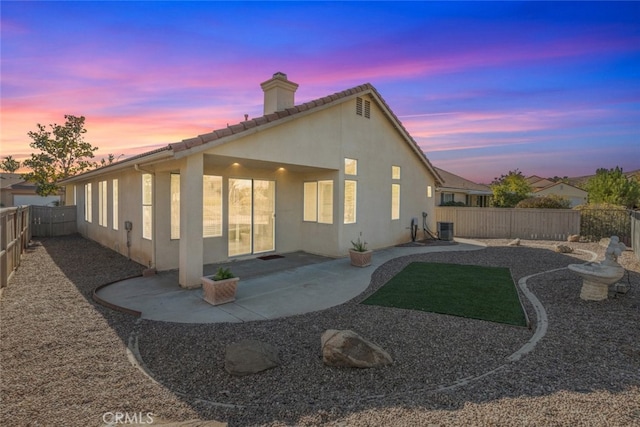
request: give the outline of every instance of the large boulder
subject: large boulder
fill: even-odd
[[[574,249],[569,246],[561,244],[556,244],[554,247],[555,252],[562,253],[572,253]]]
[[[368,368],[387,365],[394,363],[391,356],[384,350],[376,344],[369,341],[350,330],[326,330],[321,337],[321,341],[323,361],[327,366],[342,367]]]
[[[227,346],[225,358],[225,369],[229,374],[240,376],[254,374],[280,365],[280,361],[278,355],[278,349],[270,344],[255,340],[244,340]]]

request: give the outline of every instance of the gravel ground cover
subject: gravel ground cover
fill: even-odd
[[[11,425],[97,425],[105,411],[150,412],[169,420],[216,419],[234,425],[342,425],[346,426],[409,425],[640,425],[640,265],[629,250],[619,260],[630,272],[622,279],[632,284],[629,293],[597,303],[579,300],[581,280],[567,269],[531,277],[526,282],[545,307],[549,320],[547,333],[533,351],[514,363],[506,359],[532,337],[533,330],[477,320],[358,304],[412,261],[459,263],[510,268],[514,280],[590,259],[589,253],[559,254],[549,249],[557,242],[523,241],[520,247],[506,247],[507,241],[484,241],[490,246],[479,251],[437,253],[408,256],[389,261],[374,272],[369,288],[355,300],[328,310],[277,320],[236,324],[190,325],[143,321],[97,306],[89,298],[95,286],[139,273],[142,267],[78,236],[45,240],[33,249],[2,296],[2,406],[0,416]],[[386,349],[394,359],[393,366],[368,370],[353,370],[324,367],[320,353],[320,336],[325,329],[352,329]],[[254,376],[230,377],[224,370],[224,347],[244,338],[259,339],[279,347],[282,366]],[[128,362],[125,350],[130,333],[137,333],[141,358],[160,385],[153,383]],[[573,247],[596,252],[601,260],[604,248],[596,244],[568,243]],[[523,299],[525,309],[535,326],[535,310]]]

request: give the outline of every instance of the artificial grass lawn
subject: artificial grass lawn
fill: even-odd
[[[455,264],[412,262],[372,295],[361,303],[365,304],[410,309],[484,320],[520,326],[527,326],[527,322],[509,269],[505,268]]]

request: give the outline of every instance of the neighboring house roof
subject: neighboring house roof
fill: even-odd
[[[437,188],[438,191],[461,192],[468,194],[483,195],[491,195],[492,192],[489,186],[475,183],[452,173],[436,167],[435,169],[444,180],[443,185]]]
[[[587,193],[588,192],[580,188],[564,182],[555,182],[557,183],[552,183],[552,184],[545,187],[538,188],[534,188],[533,193],[540,192],[540,191],[553,189],[555,187],[559,186],[563,186],[570,187],[584,193],[586,195]]]
[[[544,188],[548,187],[554,184],[554,182],[550,180],[542,178],[538,176],[534,175],[531,176],[526,178],[525,177],[525,181],[531,185],[535,192],[535,189]]]
[[[26,183],[22,178],[20,174],[10,173],[0,173],[0,188],[5,189],[16,188],[15,186],[21,183]]]
[[[177,155],[181,157],[185,155],[190,151],[194,153],[219,145],[224,144],[262,129],[286,123],[297,118],[338,104],[359,96],[370,94],[378,104],[392,124],[419,157],[427,168],[434,176],[437,184],[443,183],[442,178],[427,158],[423,152],[375,88],[371,84],[368,83],[304,103],[279,111],[233,125],[162,147],[88,172],[65,179],[61,183],[72,182],[80,178],[102,173],[101,171],[114,170],[140,162],[152,161]]]

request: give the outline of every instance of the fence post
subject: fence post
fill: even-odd
[[[7,230],[8,214],[4,211],[0,216],[0,288],[3,288],[7,286],[8,278],[8,253],[7,248],[8,244],[7,239]]]

